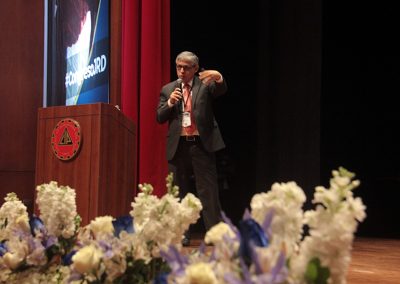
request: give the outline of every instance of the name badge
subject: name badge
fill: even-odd
[[[187,127],[191,126],[191,123],[190,112],[183,112],[182,115],[182,125],[183,127]]]

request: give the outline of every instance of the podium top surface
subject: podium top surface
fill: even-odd
[[[127,128],[131,131],[135,133],[136,131],[136,127],[134,122],[113,105],[104,103],[97,103],[93,104],[86,104],[70,106],[59,106],[47,107],[39,108],[38,113],[38,120],[47,119],[55,119],[72,118],[76,118],[84,116],[106,116],[111,117],[116,120]]]

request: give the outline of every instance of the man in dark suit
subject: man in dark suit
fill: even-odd
[[[176,70],[178,79],[163,86],[160,93],[160,98],[157,110],[157,122],[162,123],[169,122],[169,126],[167,138],[167,157],[169,171],[173,173],[175,182],[179,187],[180,197],[182,198],[189,192],[193,177],[197,195],[203,206],[202,216],[207,230],[220,221],[221,208],[218,193],[218,185],[215,152],[225,147],[223,140],[213,113],[213,100],[226,92],[227,86],[222,74],[215,70],[203,70],[197,75],[199,68],[199,59],[194,53],[187,51],[179,53],[176,59]],[[183,241],[183,245],[189,245],[190,240],[188,231]]]

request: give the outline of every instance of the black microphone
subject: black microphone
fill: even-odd
[[[181,78],[178,78],[176,82],[176,87],[174,88],[178,88],[182,91],[181,85],[183,81]]]
[[[184,81],[180,78],[178,78],[176,82],[176,84],[175,88],[178,88],[182,94],[182,81]],[[178,102],[178,107],[179,111],[182,111],[183,110],[182,105],[182,97]]]

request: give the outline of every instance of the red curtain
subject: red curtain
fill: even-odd
[[[131,118],[137,125],[138,149],[138,183],[151,183],[154,188],[154,192],[159,196],[165,193],[165,178],[167,174],[167,162],[165,157],[166,125],[159,125],[156,121],[156,110],[161,86],[170,80],[170,0],[124,0],[122,5],[122,67],[121,108],[124,114]]]

